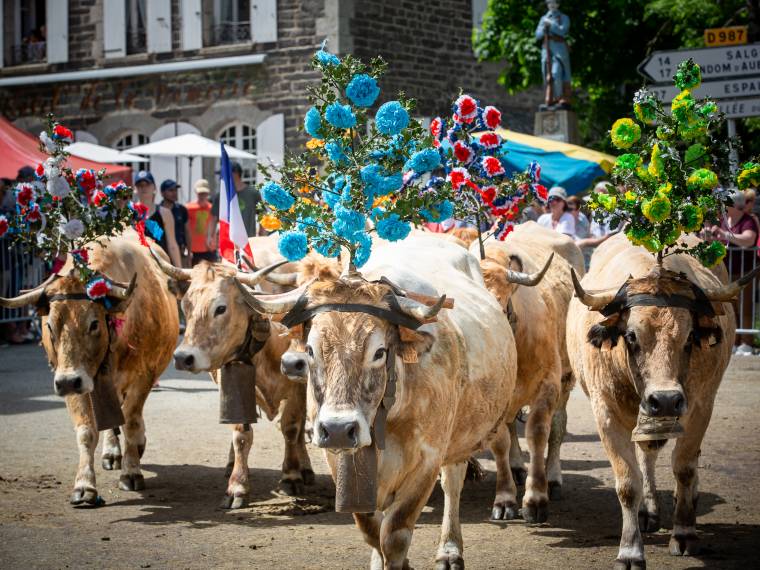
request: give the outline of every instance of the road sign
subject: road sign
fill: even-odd
[[[700,87],[692,92],[695,98],[705,98],[709,97],[716,100],[725,99],[735,99],[745,97],[760,96],[760,75],[753,77],[715,81],[703,82]],[[679,89],[672,85],[651,85],[646,88],[658,96],[659,100],[668,102],[680,93]]]
[[[760,44],[750,44],[741,46],[670,51],[653,53],[639,65],[638,71],[646,78],[657,83],[670,82],[675,74],[678,65],[681,61],[691,58],[700,66],[703,80],[754,75],[760,75]]]
[[[716,100],[719,110],[725,114],[726,118],[731,119],[745,118],[747,117],[760,116],[760,96],[753,98],[749,98],[733,100]],[[669,106],[664,109],[669,112],[671,111]]]
[[[706,47],[714,47],[746,44],[748,37],[748,26],[732,26],[728,27],[707,29],[704,32],[704,39]]]

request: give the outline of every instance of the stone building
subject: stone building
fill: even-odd
[[[310,68],[310,57],[325,38],[331,51],[367,59],[381,53],[390,64],[383,87],[385,99],[402,90],[419,101],[418,113],[421,118],[445,113],[460,88],[502,108],[509,127],[529,133],[539,93],[510,97],[497,83],[497,67],[478,63],[470,46],[473,25],[478,23],[488,0],[0,0],[1,63],[0,72],[0,112],[20,126],[36,133],[41,127],[46,114],[51,112],[77,132],[77,139],[122,148],[190,132],[226,141],[236,147],[256,153],[260,160],[281,160],[285,147],[296,149],[305,139],[300,126],[307,107],[306,88],[317,76]],[[183,199],[189,199],[188,183],[202,176],[214,180],[215,160],[194,161],[191,172],[185,159],[154,158],[149,165],[158,179],[175,178],[185,185]],[[246,177],[256,179],[256,164],[244,164]]]

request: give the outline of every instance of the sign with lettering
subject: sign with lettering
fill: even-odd
[[[741,46],[668,51],[664,52],[654,52],[638,66],[639,73],[649,80],[656,83],[671,82],[679,63],[684,60],[691,58],[700,66],[703,80],[727,78],[756,75],[760,75],[760,44],[751,44]]]
[[[746,44],[748,37],[748,26],[732,26],[728,27],[705,29],[704,36],[705,46],[710,47],[714,47]]]
[[[736,119],[756,116],[760,116],[760,97],[748,98],[732,100],[716,100],[719,110],[729,119]],[[670,112],[670,106],[665,108],[666,112]]]
[[[693,95],[697,98],[711,98],[716,100],[725,99],[734,99],[743,97],[760,96],[760,75],[753,77],[717,81],[703,82],[699,88],[693,91]],[[662,100],[669,101],[679,94],[680,90],[676,87],[672,85],[652,85],[647,87],[648,90],[653,92]]]

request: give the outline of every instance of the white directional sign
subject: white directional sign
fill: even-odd
[[[705,82],[697,89],[692,92],[695,98],[705,98],[709,97],[716,100],[725,99],[735,99],[745,97],[760,96],[760,75],[754,77]],[[654,93],[661,101],[668,102],[680,93],[679,89],[672,85],[652,85],[645,87],[650,91]]]
[[[757,116],[760,116],[760,96],[753,98],[748,98],[733,100],[717,100],[716,102],[720,111],[725,114],[726,118],[730,119],[734,119]],[[664,109],[669,112],[671,111],[669,106]]]
[[[726,78],[754,75],[760,75],[760,44],[751,44],[716,48],[710,48],[661,52],[654,52],[638,66],[638,70],[645,78],[657,83],[670,82],[675,74],[678,65],[681,61],[691,58],[700,66],[703,80]]]

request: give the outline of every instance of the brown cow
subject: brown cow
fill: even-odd
[[[371,514],[354,514],[357,524],[372,548],[372,568],[400,569],[409,566],[406,556],[416,521],[440,473],[445,497],[444,522],[436,561],[439,568],[463,568],[463,547],[458,512],[461,489],[469,456],[499,436],[509,446],[505,425],[515,381],[515,347],[507,317],[483,285],[477,261],[461,247],[415,236],[400,243],[378,248],[361,272],[366,279],[388,278],[399,287],[431,296],[443,290],[457,298],[453,310],[441,312],[436,323],[425,324],[415,332],[364,312],[320,312],[308,321],[307,349],[309,356],[309,415],[314,423],[317,445],[331,451],[326,454],[335,478],[336,453],[348,453],[373,444],[372,426],[384,395],[391,365],[397,377],[396,400],[388,410],[384,451],[379,452],[377,511]],[[389,310],[392,288],[384,283],[373,283],[355,278],[319,281],[287,294],[270,297],[249,293],[249,303],[260,311],[273,314],[289,311],[304,293],[309,308],[329,304],[358,303]],[[407,297],[395,297],[398,312],[426,323],[438,313],[446,297],[430,308]],[[395,361],[385,364],[388,354],[396,355]]]
[[[113,430],[107,430],[103,447],[103,467],[108,470],[121,468],[119,487],[124,490],[141,490],[145,487],[139,464],[146,445],[143,406],[153,384],[169,363],[179,330],[177,305],[166,278],[150,259],[148,249],[140,244],[136,232],[128,229],[123,235],[103,242],[106,248],[94,243],[90,245],[89,267],[115,281],[128,281],[134,277],[136,286],[130,296],[108,309],[101,303],[84,299],[84,284],[70,273],[72,265],[70,257],[57,278],[45,285],[14,299],[0,299],[0,304],[9,307],[36,304],[42,317],[43,344],[54,373],[54,388],[58,395],[64,396],[76,433],[80,459],[71,500],[72,505],[91,506],[99,504],[94,471],[94,452],[98,442],[98,433],[90,395],[98,382],[114,382],[125,418],[123,461],[118,437]]]
[[[234,360],[239,349],[246,341],[249,328],[265,318],[249,309],[235,283],[236,278],[251,286],[259,283],[277,264],[268,267],[253,274],[238,272],[232,265],[200,263],[191,270],[177,268],[160,258],[156,258],[162,270],[168,275],[180,281],[188,282],[189,286],[182,300],[182,307],[187,320],[187,328],[182,342],[175,351],[175,367],[195,373],[206,371],[211,372]],[[252,360],[256,370],[256,400],[271,421],[280,413],[280,427],[285,440],[285,453],[280,484],[284,492],[293,495],[303,493],[304,484],[313,484],[314,476],[305,445],[305,385],[290,381],[280,370],[280,360],[290,343],[286,328],[276,322],[267,323],[272,328],[263,347]],[[233,463],[222,508],[241,508],[246,505],[249,492],[248,458],[253,442],[253,431],[239,424],[234,425],[230,458]]]
[[[504,242],[489,238],[485,243],[486,259],[481,262],[485,284],[510,316],[515,336],[518,358],[517,384],[510,414],[513,419],[523,406],[531,406],[525,430],[531,457],[523,505],[523,518],[529,522],[545,522],[547,518],[547,504],[550,497],[555,500],[560,497],[562,481],[560,458],[560,448],[566,429],[566,403],[574,383],[566,350],[565,325],[567,310],[572,293],[570,274],[572,260],[577,270],[583,272],[583,256],[570,238],[530,222],[517,227]],[[497,468],[497,496],[492,515],[493,519],[512,519],[517,515],[515,480],[524,470],[513,421],[510,425],[512,437],[509,461],[500,455],[501,448],[494,449]],[[536,278],[524,280],[510,278],[511,273],[524,270]],[[558,252],[561,257],[540,268]],[[548,442],[549,453],[545,464],[544,453]],[[471,251],[477,253],[478,244],[472,244]]]
[[[667,256],[662,267],[642,248],[632,246],[622,234],[603,243],[592,256],[591,269],[581,283],[574,276],[577,298],[572,301],[568,314],[567,341],[572,367],[591,403],[601,439],[612,466],[623,517],[622,535],[615,570],[646,568],[641,531],[652,532],[660,528],[654,471],[657,454],[668,438],[677,437],[672,454],[672,468],[676,479],[675,506],[670,551],[672,555],[692,555],[697,552],[696,517],[698,462],[701,444],[711,416],[716,393],[730,358],[735,334],[735,321],[730,302],[751,279],[753,274],[727,286],[724,266],[711,272],[690,255]]]

